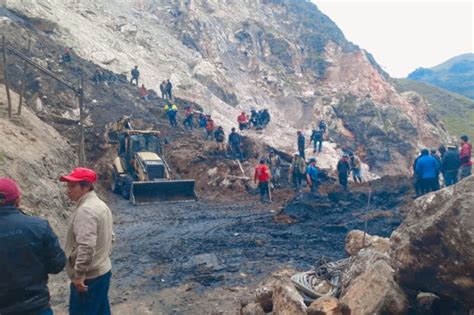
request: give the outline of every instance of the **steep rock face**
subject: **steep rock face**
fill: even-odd
[[[415,200],[414,206],[403,223],[391,236],[392,248],[392,256],[397,267],[399,281],[402,285],[423,291],[434,293],[441,297],[447,297],[459,302],[469,308],[474,307],[474,227],[473,196],[474,178],[472,175],[458,184]]]
[[[434,146],[447,137],[440,124],[427,116],[426,103],[422,100],[415,102],[395,91],[369,55],[347,41],[334,23],[309,2],[293,0],[229,1],[204,0],[90,1],[86,0],[73,4],[58,0],[30,0],[25,2],[7,1],[8,5],[31,15],[53,20],[60,25],[51,31],[51,35],[64,41],[84,57],[103,64],[110,69],[122,73],[128,73],[133,65],[139,65],[146,86],[157,89],[160,82],[169,77],[175,84],[177,96],[200,103],[221,124],[228,128],[235,124],[235,118],[240,110],[249,110],[253,105],[257,108],[269,108],[273,115],[273,129],[262,135],[250,132],[250,136],[258,138],[279,149],[289,151],[295,148],[294,134],[296,129],[309,129],[320,117],[330,121],[330,138],[346,148],[356,151],[373,170],[381,174],[407,173],[416,149],[421,146]],[[331,151],[331,155],[337,155],[339,151]]]

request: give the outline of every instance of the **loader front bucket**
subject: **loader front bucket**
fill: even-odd
[[[167,202],[197,201],[197,196],[195,192],[195,180],[165,180],[163,181],[132,182],[132,184],[130,197],[132,204],[136,205],[145,204],[149,204]]]

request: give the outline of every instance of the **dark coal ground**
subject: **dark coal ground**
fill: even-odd
[[[109,203],[114,211],[116,220],[115,229],[117,240],[113,256],[115,286],[118,291],[138,289],[142,292],[151,292],[192,282],[200,285],[196,290],[220,286],[246,285],[258,281],[285,266],[301,270],[309,270],[316,259],[322,256],[337,259],[345,257],[344,248],[346,233],[353,229],[363,229],[365,224],[364,214],[372,214],[367,222],[367,233],[375,235],[388,236],[401,223],[396,209],[409,199],[409,180],[404,178],[385,178],[359,187],[348,193],[340,191],[337,186],[329,187],[330,192],[317,196],[304,193],[289,202],[280,216],[276,216],[274,211],[253,201],[257,197],[250,196],[245,202],[223,203],[200,201],[195,203],[163,204],[148,206],[131,206],[127,201],[114,197],[109,198]],[[367,208],[368,190],[372,186],[371,208]],[[282,217],[295,222],[291,224],[279,223]]]

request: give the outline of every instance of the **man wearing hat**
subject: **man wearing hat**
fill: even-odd
[[[13,179],[2,177],[0,181],[0,271],[1,275],[0,286],[0,314],[5,315],[53,315],[49,304],[50,297],[47,285],[48,279],[48,274],[56,274],[63,270],[66,262],[66,257],[59,244],[57,237],[46,220],[37,217],[25,215],[19,208],[21,196],[21,191]]]
[[[76,208],[71,217],[71,221],[67,235],[65,250],[68,258],[66,270],[71,280],[71,289],[69,311],[71,315],[110,315],[110,308],[108,297],[108,293],[111,275],[111,262],[110,257],[113,240],[113,220],[111,211],[108,207],[96,194],[94,190],[94,184],[97,179],[96,172],[87,168],[75,168],[70,175],[60,177],[60,181],[67,183],[67,193],[70,200],[76,202]]]

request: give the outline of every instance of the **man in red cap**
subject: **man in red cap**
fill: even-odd
[[[63,270],[66,262],[66,257],[59,244],[57,237],[46,220],[37,217],[25,215],[19,208],[21,196],[21,192],[15,181],[9,178],[1,177],[0,182],[0,307],[0,314],[5,315],[53,315],[49,303],[50,297],[47,285],[48,279],[48,274],[56,274]]]
[[[71,315],[110,315],[110,309],[108,296],[111,274],[111,262],[110,257],[114,235],[112,226],[113,222],[112,214],[108,206],[94,193],[94,183],[98,180],[95,172],[87,168],[75,168],[70,175],[60,177],[60,181],[67,183],[67,193],[70,200],[77,203],[76,209],[72,215],[67,237],[65,249],[68,260],[66,266],[66,270],[71,280],[71,289],[69,311]]]

